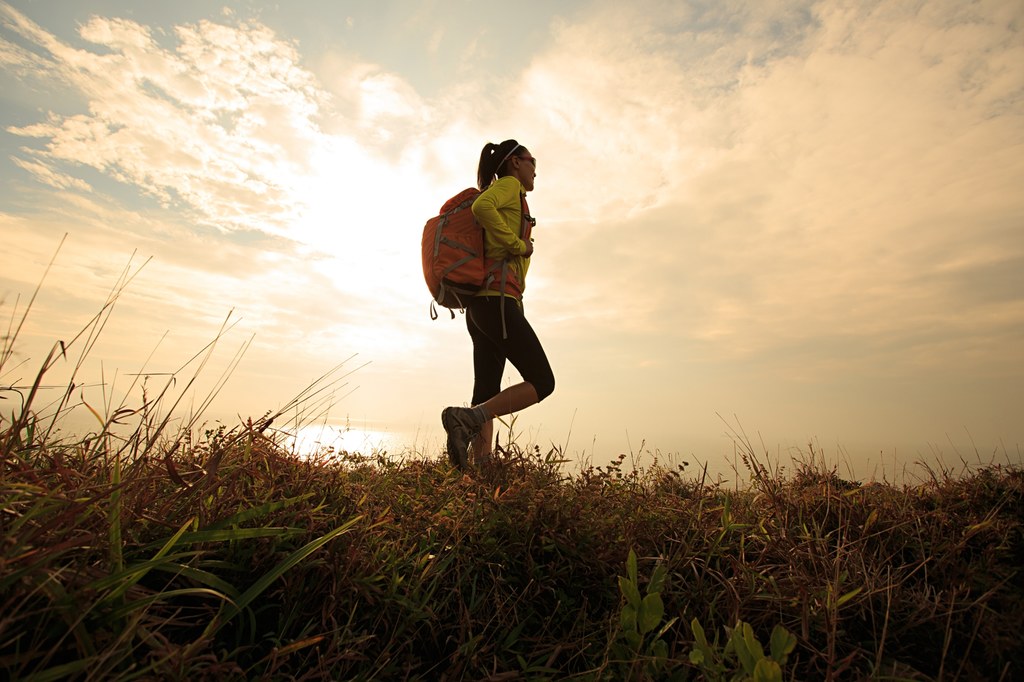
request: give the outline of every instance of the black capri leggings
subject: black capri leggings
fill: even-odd
[[[472,404],[477,405],[500,393],[506,359],[510,361],[525,381],[534,386],[540,402],[554,391],[555,380],[541,343],[525,316],[519,304],[514,298],[506,297],[502,307],[501,296],[479,296],[473,298],[467,306],[466,318],[468,330],[473,343],[474,381]],[[503,339],[502,308],[504,308],[504,330],[505,334]]]

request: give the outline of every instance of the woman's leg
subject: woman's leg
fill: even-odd
[[[484,308],[474,307],[470,322],[470,329],[476,349],[492,348],[493,352],[502,356],[501,369],[503,374],[504,358],[508,358],[524,377],[539,377],[543,383],[553,385],[553,379],[545,380],[551,373],[544,351],[532,328],[526,320],[519,305],[509,298],[505,302],[505,324],[503,330],[501,323],[501,299],[492,299],[484,303]],[[539,402],[541,398],[533,382],[526,380],[500,391],[495,390],[500,386],[500,376],[497,384],[490,383],[480,391],[474,390],[473,406],[481,408],[486,420],[473,442],[474,452],[485,457],[491,453],[493,442],[493,418],[512,414]]]
[[[506,360],[503,350],[483,329],[493,326],[493,316],[492,307],[496,301],[487,299],[479,299],[469,302],[466,313],[466,324],[473,346],[474,383],[471,404],[478,405],[499,393]],[[474,429],[468,447],[472,448],[475,457],[486,460],[491,454],[493,438],[493,422],[489,418]],[[449,453],[451,457],[453,446],[457,450],[459,444],[449,440]],[[458,467],[461,452],[451,459]]]
[[[525,381],[506,388],[491,398],[479,405],[489,418],[504,416],[519,411],[539,402],[537,391],[532,383]]]
[[[539,402],[536,390],[530,382],[521,382],[505,389],[497,395],[478,405],[474,406],[482,409],[486,418],[472,443],[473,452],[476,456],[486,458],[490,456],[493,444],[493,418],[507,415],[524,409]]]
[[[479,431],[472,442],[472,447],[475,457],[486,460],[492,454],[493,438],[493,420],[487,419],[480,427]]]
[[[449,435],[449,455],[457,466],[465,459],[465,448],[471,441],[475,454],[485,458],[490,454],[493,432],[493,418],[511,414],[537,403],[549,395],[554,390],[554,377],[542,346],[518,303],[506,298],[503,317],[500,297],[472,301],[467,310],[467,324],[474,346],[474,367],[475,375],[473,408],[446,408],[441,418]],[[524,381],[499,391],[506,357],[517,368]]]

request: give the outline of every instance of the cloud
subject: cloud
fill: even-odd
[[[11,29],[43,51],[29,58],[22,53],[17,63],[33,63],[37,77],[66,81],[89,101],[89,113],[64,116],[52,113],[46,122],[9,129],[14,134],[43,142],[42,148],[24,148],[23,153],[51,167],[58,163],[94,168],[155,197],[165,206],[178,205],[192,211],[197,220],[226,229],[257,229],[285,234],[288,224],[303,208],[293,200],[293,189],[309,171],[308,156],[319,136],[315,122],[323,97],[309,74],[298,67],[296,49],[259,24],[227,26],[204,21],[176,28],[176,49],[163,48],[149,28],[132,21],[94,17],[80,28],[80,36],[101,51],[72,48],[53,37],[5,4],[2,11]]]
[[[934,12],[925,17],[885,12],[825,6],[816,17],[821,27],[809,36],[806,56],[744,67],[739,100],[733,101],[738,133],[729,161],[700,180],[704,188],[730,187],[711,208],[716,219],[745,198],[761,199],[754,213],[740,221],[719,220],[719,234],[733,246],[734,265],[726,274],[750,277],[760,293],[751,298],[765,314],[752,310],[747,322],[759,328],[774,326],[780,335],[794,335],[803,320],[842,326],[862,335],[895,334],[929,318],[948,318],[947,297],[929,285],[929,274],[938,268],[956,267],[950,258],[993,266],[1022,252],[999,223],[1006,220],[1007,200],[1019,207],[1013,188],[1024,175],[1024,167],[1011,149],[1021,147],[1020,111],[1007,115],[985,87],[964,89],[964,80],[991,69],[996,80],[1007,50],[1017,50],[1010,28],[995,21],[970,26],[971,42],[949,36],[959,49],[934,53],[943,31],[957,35],[966,31],[955,20],[959,5],[949,4],[946,12]]]
[[[649,2],[611,8],[591,21],[561,26],[554,44],[534,60],[521,79],[522,102],[507,119],[511,127],[522,116],[540,142],[530,149],[542,158],[538,173],[538,254],[554,251],[545,289],[567,292],[565,305],[550,304],[594,330],[618,326],[700,343],[710,358],[775,357],[787,347],[796,359],[809,340],[838,332],[849,342],[822,344],[831,372],[860,371],[845,346],[882,342],[900,348],[901,360],[949,357],[949,343],[932,353],[917,332],[928,328],[940,340],[970,319],[999,338],[1024,324],[1019,296],[992,296],[993,278],[969,273],[1009,273],[1024,253],[1024,243],[1012,235],[1024,208],[1018,187],[1024,178],[1020,38],[1021,12],[993,2],[965,9],[955,2],[929,2],[921,12],[885,3],[781,3],[753,6],[725,3],[701,13],[691,5]],[[980,302],[950,315],[951,301]]]
[[[59,171],[47,164],[37,161],[31,161],[14,157],[13,161],[17,166],[29,173],[40,182],[56,189],[74,189],[84,192],[91,192],[92,188],[88,183],[81,179]]]
[[[427,295],[416,262],[420,226],[450,188],[442,171],[435,180],[418,181],[426,164],[436,168],[452,155],[413,144],[428,137],[433,112],[399,76],[351,57],[335,57],[335,79],[322,86],[302,67],[294,47],[259,24],[220,25],[205,21],[175,28],[173,49],[161,44],[166,35],[132,21],[92,18],[79,31],[97,50],[74,50],[5,5],[7,24],[36,46],[32,76],[42,81],[62,79],[87,99],[88,113],[51,115],[45,121],[11,130],[26,139],[41,141],[42,148],[25,147],[18,162],[47,183],[86,189],[70,180],[86,166],[157,198],[159,206],[133,210],[111,196],[64,195],[48,209],[36,210],[32,224],[17,221],[24,240],[12,259],[31,250],[37,258],[59,240],[63,216],[71,225],[75,263],[106,264],[51,279],[50,292],[67,295],[63,314],[101,296],[116,261],[133,248],[158,255],[138,281],[147,304],[122,306],[143,328],[167,323],[185,339],[216,323],[230,307],[239,310],[245,329],[259,329],[259,342],[280,349],[306,342],[294,357],[341,348],[371,348],[379,355],[396,355],[425,343],[422,336],[407,333],[410,316],[426,316]]]
[[[36,50],[10,49],[8,62],[24,65],[23,77],[65,82],[87,100],[88,112],[65,115],[50,112],[45,121],[8,130],[37,145],[23,147],[14,162],[48,185],[88,192],[91,186],[75,176],[88,167],[156,199],[157,207],[136,213],[108,195],[88,200],[69,194],[59,199],[94,232],[86,239],[98,242],[99,235],[161,255],[159,269],[174,283],[168,288],[184,306],[197,292],[210,291],[272,327],[286,317],[302,317],[306,326],[325,323],[322,303],[307,304],[310,297],[344,302],[330,314],[342,325],[374,316],[378,300],[396,296],[407,299],[423,288],[415,264],[406,262],[398,239],[408,238],[411,250],[417,246],[414,233],[437,198],[413,186],[402,190],[404,201],[393,202],[394,192],[417,173],[424,154],[414,152],[408,164],[387,154],[403,154],[404,141],[389,148],[391,138],[407,133],[431,113],[403,79],[372,65],[349,59],[344,62],[336,92],[329,92],[303,67],[295,46],[261,24],[238,20],[229,25],[205,21],[175,27],[171,36],[133,21],[93,17],[78,32],[94,49],[76,49],[63,43],[6,4],[0,7],[7,26]],[[389,269],[402,274],[382,279]]]

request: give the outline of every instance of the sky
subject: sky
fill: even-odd
[[[579,0],[495,3],[472,0],[329,0],[136,3],[119,0],[0,0],[0,314],[12,329],[47,272],[0,379],[1,386],[30,384],[49,349],[87,327],[125,272],[132,273],[97,338],[79,338],[48,378],[56,386],[85,348],[76,398],[92,406],[142,400],[132,374],[146,374],[150,393],[171,374],[182,392],[209,343],[218,340],[181,410],[230,425],[280,408],[325,373],[327,390],[295,415],[378,437],[391,449],[441,455],[440,409],[469,401],[472,385],[471,347],[462,315],[432,319],[419,259],[423,224],[446,199],[473,183],[483,143],[516,138],[539,160],[530,211],[538,220],[524,309],[547,350],[558,383],[552,396],[515,417],[517,442],[601,465],[621,452],[723,468],[748,441],[757,453],[785,461],[814,453],[858,477],[880,477],[916,461],[959,467],[961,460],[1022,462],[1024,431],[1024,6],[1019,0],[810,1]],[[203,400],[229,374],[210,405]]]

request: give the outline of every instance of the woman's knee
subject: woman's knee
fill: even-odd
[[[531,381],[538,396],[538,403],[553,393],[555,385],[555,380],[552,372]]]

